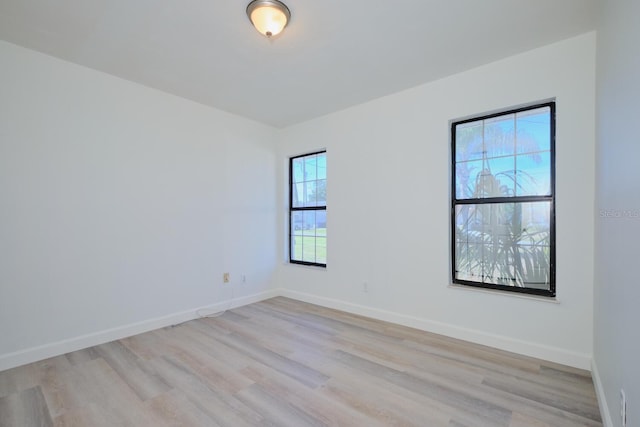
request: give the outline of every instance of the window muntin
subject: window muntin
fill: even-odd
[[[452,125],[452,204],[451,208],[452,270],[453,282],[459,284],[549,296],[555,296],[555,205],[554,184],[555,148],[555,102],[550,102],[451,123]]]
[[[290,178],[289,241],[290,262],[294,263],[326,267],[326,252],[327,248],[326,225],[326,152],[323,151],[290,158],[289,173]]]

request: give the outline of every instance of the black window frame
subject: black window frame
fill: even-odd
[[[450,191],[451,209],[451,233],[450,237],[451,253],[451,279],[454,284],[479,288],[549,297],[556,297],[556,224],[555,215],[556,193],[555,183],[556,179],[556,146],[555,142],[556,128],[556,101],[539,102],[513,108],[509,108],[486,114],[481,114],[459,120],[453,120],[450,127],[451,149],[451,187]],[[456,188],[456,127],[462,124],[495,118],[500,116],[513,114],[545,107],[549,107],[550,121],[550,195],[475,198],[463,199],[457,199]],[[541,201],[550,202],[549,258],[549,289],[529,288],[458,279],[456,277],[456,206],[467,204],[507,203],[526,202],[539,202]]]
[[[289,158],[289,192],[288,233],[289,239],[288,243],[289,263],[308,266],[312,266],[326,268],[327,264],[326,263],[319,263],[293,259],[292,246],[292,241],[294,237],[292,233],[293,224],[292,223],[293,212],[314,211],[327,211],[326,200],[324,206],[300,207],[294,207],[293,192],[294,179],[293,168],[294,160],[320,154],[326,154],[326,149],[294,156]]]

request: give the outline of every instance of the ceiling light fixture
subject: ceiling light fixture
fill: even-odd
[[[287,6],[283,3],[277,0],[253,0],[248,5],[246,9],[246,13],[254,26],[259,32],[269,38],[278,34],[286,27],[290,18],[290,12]]]

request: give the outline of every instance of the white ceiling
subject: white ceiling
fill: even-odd
[[[0,0],[0,37],[4,40],[277,127],[284,127],[411,87],[527,50],[594,30],[599,0],[285,0],[292,13],[291,23],[277,39],[266,39],[254,30],[244,12],[249,0]]]

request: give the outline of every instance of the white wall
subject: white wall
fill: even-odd
[[[0,41],[0,369],[192,317],[195,308],[211,305],[225,306],[233,288],[222,285],[222,272],[229,271],[236,282],[245,273],[247,282],[234,287],[236,300],[246,301],[272,288],[276,259],[275,129]]]
[[[277,280],[287,295],[315,302],[585,368],[590,367],[592,349],[594,181],[595,33],[589,33],[339,112],[285,129],[280,134],[279,152],[280,230],[280,263]],[[515,296],[449,287],[449,121],[456,118],[555,97],[557,104],[557,303]],[[286,264],[286,160],[289,156],[326,147],[328,162],[328,268],[324,270]],[[369,292],[363,292],[363,281],[368,283]]]
[[[640,3],[632,0],[608,0],[603,3],[602,18],[598,29],[597,90],[598,100],[597,123],[596,226],[594,371],[606,398],[605,426],[621,426],[620,409],[620,390],[625,389],[628,403],[627,426],[640,426],[640,368],[638,362],[640,351],[640,289],[637,270],[640,236],[640,146],[637,130],[640,113],[640,82],[640,55],[638,55]]]

